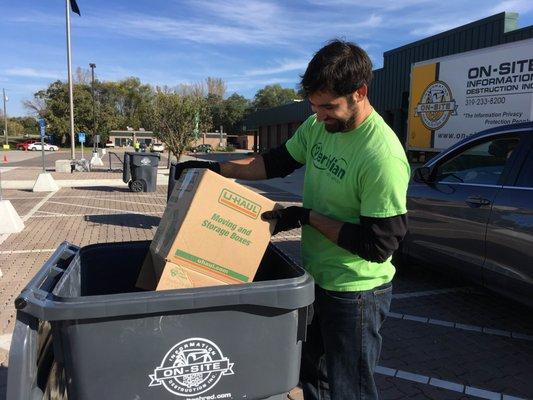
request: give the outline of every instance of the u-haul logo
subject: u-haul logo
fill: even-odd
[[[261,207],[260,205],[237,194],[227,189],[223,189],[219,197],[218,202],[253,219],[257,219],[261,211]]]
[[[415,116],[419,116],[424,126],[430,130],[437,130],[443,127],[446,123],[451,115],[457,115],[457,105],[454,99],[450,88],[445,82],[437,80],[429,85],[424,91],[419,102],[416,107]]]
[[[215,387],[223,375],[233,375],[233,365],[228,358],[224,357],[219,347],[210,340],[202,338],[190,338],[180,342],[171,348],[164,357],[160,366],[156,368],[149,376],[151,380],[149,387],[158,386],[162,386],[169,392],[178,396],[187,397],[198,395],[206,392]]]

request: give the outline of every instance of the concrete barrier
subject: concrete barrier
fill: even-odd
[[[56,160],[55,163],[55,171],[58,172],[66,172],[70,173],[71,171],[71,161],[69,160]]]

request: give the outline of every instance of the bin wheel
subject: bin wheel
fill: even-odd
[[[143,182],[139,180],[134,180],[136,181],[131,181],[129,185],[130,186],[130,190],[134,192],[141,192],[144,190],[144,186]]]

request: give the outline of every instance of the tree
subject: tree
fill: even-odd
[[[197,95],[197,91],[187,94],[166,88],[156,88],[153,104],[153,117],[152,124],[156,135],[167,147],[178,160],[186,148],[194,138],[193,133],[195,126],[196,115],[200,115],[200,131],[204,131],[209,128],[210,120],[207,111],[206,98]]]
[[[242,121],[250,111],[251,102],[243,96],[234,93],[224,101],[224,105],[223,124],[227,132],[233,132],[240,131],[240,127],[236,125]]]
[[[8,136],[11,137],[18,136],[22,136],[25,132],[24,126],[21,122],[21,117],[7,117],[7,126]],[[4,133],[4,115],[1,109],[0,112],[0,121],[1,127],[0,131],[2,132],[2,140]]]
[[[136,129],[142,127],[149,130],[151,105],[154,94],[153,90],[150,85],[142,84],[139,78],[131,77],[112,84],[111,96],[110,101],[115,104],[119,124],[124,127],[130,126]]]
[[[282,105],[293,102],[293,100],[302,98],[298,94],[294,89],[287,88],[283,88],[280,84],[274,84],[272,85],[268,85],[258,91],[255,96],[253,104],[256,109],[265,109],[274,107]]]
[[[223,99],[225,95],[226,88],[226,84],[222,78],[217,78],[209,77],[206,79],[207,91],[208,95],[212,95],[216,96],[221,99]]]
[[[10,118],[11,121],[20,124],[22,127],[22,134],[37,134],[38,132],[38,124],[35,118],[27,116],[28,117],[14,117]]]

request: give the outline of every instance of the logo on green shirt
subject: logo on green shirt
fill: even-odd
[[[311,153],[313,160],[313,164],[317,169],[321,170],[325,170],[329,171],[332,175],[341,180],[343,179],[346,173],[347,161],[343,158],[338,158],[333,155],[328,155],[324,154],[323,150],[323,146],[321,142],[315,144],[312,148]]]

